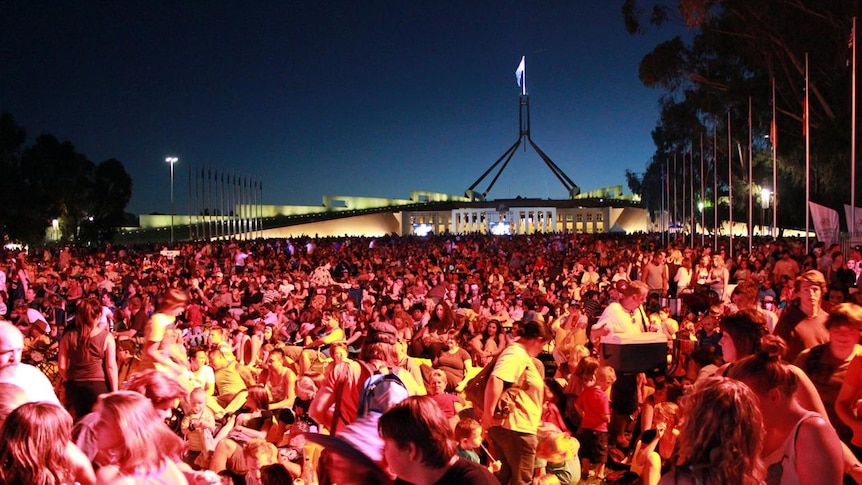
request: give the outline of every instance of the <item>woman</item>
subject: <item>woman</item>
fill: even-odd
[[[762,416],[758,408],[757,398],[747,386],[735,380],[718,377],[707,379],[697,384],[692,393],[682,399],[682,415],[688,417],[682,423],[679,436],[680,446],[675,468],[661,478],[659,485],[722,485],[726,484],[747,485],[759,485],[763,477],[762,466],[759,459],[763,438]]]
[[[541,423],[541,416],[544,397],[544,377],[535,366],[534,359],[542,350],[544,344],[552,338],[552,334],[545,324],[534,320],[516,324],[516,340],[500,354],[485,388],[484,401],[486,409],[475,409],[477,413],[502,462],[498,476],[500,483],[529,484],[532,479],[538,428]]]
[[[762,414],[765,433],[761,457],[768,468],[769,483],[824,484],[841,484],[843,475],[843,461],[841,442],[828,420],[816,412],[805,409],[795,398],[798,379],[791,367],[781,361],[781,355],[786,347],[783,341],[777,337],[766,339],[762,350],[737,362],[730,372],[730,377],[738,380],[750,387],[755,394]]]
[[[473,360],[480,366],[486,365],[492,358],[500,353],[506,344],[505,335],[500,332],[500,325],[498,321],[494,320],[490,320],[485,323],[483,330],[470,340],[469,346],[471,350]]]
[[[187,368],[171,359],[168,349],[162,346],[168,327],[175,324],[176,319],[185,309],[188,299],[184,292],[173,287],[160,299],[158,310],[150,319],[144,331],[144,341],[141,352],[140,370],[155,369],[168,373],[177,378],[186,372]]]
[[[93,406],[100,395],[118,390],[118,371],[115,340],[109,331],[98,324],[102,315],[102,306],[97,298],[89,297],[78,304],[75,321],[76,327],[66,332],[61,339],[58,356],[58,367],[61,377],[65,382],[65,395],[74,412],[75,418],[79,419],[92,411]]]
[[[684,257],[681,262],[674,277],[674,281],[676,282],[676,295],[679,295],[687,290],[691,284],[692,278],[692,263],[690,257]]]
[[[710,274],[712,269],[711,261],[710,257],[705,255],[701,257],[700,261],[695,268],[692,275],[692,281],[695,285],[702,286],[709,286],[711,282]]]
[[[641,440],[637,446],[632,459],[631,470],[639,475],[641,479],[641,485],[655,485],[659,482],[663,466],[678,452],[677,447],[679,432],[677,428],[680,418],[679,405],[669,402],[661,402],[655,405],[655,427],[643,432]]]
[[[450,307],[444,302],[440,302],[435,305],[428,323],[419,330],[414,336],[412,345],[413,351],[413,355],[432,359],[436,359],[440,354],[445,344],[445,340],[446,332],[454,327],[455,320],[454,315]]]
[[[107,458],[107,463],[102,463],[97,473],[97,483],[101,485],[117,485],[161,483],[183,485],[189,483],[177,465],[181,460],[184,447],[184,442],[165,425],[149,400],[143,395],[129,391],[119,391],[101,396],[97,405],[99,419],[94,428],[99,446]]]
[[[446,374],[447,380],[447,391],[454,391],[472,367],[472,359],[469,353],[460,346],[458,341],[459,335],[458,331],[454,330],[449,330],[444,337],[446,346],[439,356],[432,361],[433,369],[440,370]],[[431,368],[424,366],[425,370],[424,374],[430,377]],[[427,377],[425,379],[426,383],[429,381]]]
[[[712,259],[712,267],[709,272],[710,289],[718,295],[720,301],[724,301],[724,291],[729,282],[729,271],[725,265],[724,258],[720,255],[714,255]]]
[[[0,431],[0,484],[7,485],[25,484],[30,485],[64,485],[74,483],[82,485],[92,485],[97,481],[89,460],[71,441],[72,420],[64,410],[53,404],[45,403],[27,403],[20,406],[10,413]]]
[[[431,372],[427,387],[427,395],[432,398],[442,411],[454,429],[454,425],[459,421],[459,414],[464,408],[464,403],[461,397],[456,394],[446,392],[448,382],[446,373],[441,370],[437,369]]]

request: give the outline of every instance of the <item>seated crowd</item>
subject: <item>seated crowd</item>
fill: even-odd
[[[533,235],[527,237],[453,236],[267,240],[177,244],[171,252],[153,247],[45,250],[5,255],[0,273],[0,484],[244,483],[249,484],[488,483],[537,484],[618,483],[839,483],[862,480],[862,394],[862,293],[856,292],[862,249],[819,245],[808,255],[798,240],[761,240],[750,249],[723,238],[718,247],[686,246],[684,240],[661,245],[660,235]],[[658,336],[661,364],[643,361],[643,368],[622,367],[602,351],[602,339],[648,333]]]

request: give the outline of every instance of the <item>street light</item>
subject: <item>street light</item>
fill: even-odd
[[[174,165],[180,160],[176,157],[168,157],[164,160],[170,164],[170,217],[171,215],[170,224],[170,242],[173,243],[174,241]]]

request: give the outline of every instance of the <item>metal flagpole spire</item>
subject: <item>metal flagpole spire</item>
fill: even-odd
[[[851,124],[851,220],[849,226],[851,238],[855,237],[856,233],[856,217],[855,213],[856,209],[856,121],[856,27],[856,17],[854,16],[852,20],[851,42],[852,44],[852,67]]]
[[[777,174],[777,134],[776,101],[776,96],[775,79],[773,76],[772,81],[772,109],[771,138],[773,161],[773,185],[772,189],[773,199],[773,220],[771,233],[770,235],[774,240],[777,236],[777,227],[778,223],[777,214],[778,197]]]
[[[704,193],[705,195],[704,151],[704,147],[703,132],[701,132],[700,137],[700,179],[701,183],[700,192],[700,202],[697,204],[701,214],[701,246],[704,246],[705,242],[705,206],[704,202],[705,198]]]
[[[749,249],[749,254],[753,253],[753,169],[753,154],[752,131],[752,97],[749,95],[748,114],[749,140],[748,152],[749,172],[749,209],[748,227]]]
[[[728,110],[728,122],[727,126],[728,136],[728,176],[729,198],[729,243],[728,252],[732,260],[734,247],[733,244],[733,205],[732,192],[733,194],[732,185],[732,151],[731,122],[731,112]]]
[[[806,220],[806,232],[805,236],[806,246],[806,254],[809,254],[810,234],[810,212],[809,208],[810,198],[810,149],[809,94],[809,77],[808,54],[806,51],[805,56],[805,83],[804,114],[805,146],[805,172],[806,202],[805,206]]]

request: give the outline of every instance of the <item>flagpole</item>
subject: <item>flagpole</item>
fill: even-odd
[[[731,260],[733,257],[733,213],[732,215],[733,208],[732,191],[732,148],[731,125],[731,113],[728,109],[728,122],[727,126],[728,136],[728,176],[729,198],[729,245],[728,250]]]
[[[810,116],[809,105],[809,75],[808,54],[806,51],[805,56],[805,87],[804,110],[805,146],[805,180],[806,202],[805,212],[806,214],[806,232],[805,236],[806,246],[806,254],[809,253],[810,225],[810,211],[808,205],[810,201],[810,124],[809,120]]]
[[[677,226],[679,225],[678,221],[679,221],[677,209],[678,205],[677,190],[677,153],[674,153],[673,176],[673,188],[674,186],[673,195],[673,216],[672,220]]]
[[[855,217],[856,203],[855,201],[856,195],[855,191],[856,187],[856,17],[854,16],[852,20],[851,43],[852,41],[852,73],[851,118],[851,217],[850,230],[851,238],[855,237],[856,233],[856,215]]]
[[[718,207],[718,192],[717,169],[717,120],[714,120],[713,131],[713,168],[714,188],[713,199],[714,197],[713,213],[714,217],[713,226],[714,250],[718,252],[718,213],[717,215]]]
[[[772,118],[771,133],[772,137],[771,141],[772,145],[773,165],[773,214],[772,229],[770,235],[774,240],[777,236],[777,226],[778,222],[777,215],[778,194],[777,179],[777,128],[776,105],[776,96],[775,79],[773,76],[772,81]]]
[[[694,247],[695,237],[696,222],[694,210],[695,206],[694,197],[694,191],[695,187],[694,174],[693,151],[693,143],[690,144],[689,161],[690,196],[690,219],[691,223],[690,238],[690,243],[691,247]]]
[[[698,207],[701,213],[701,246],[704,246],[705,242],[705,206],[703,202],[705,198],[704,196],[705,192],[704,159],[704,155],[703,132],[701,132],[700,137],[700,162],[701,160],[700,175],[701,186],[700,195],[700,203],[698,203]]]
[[[749,180],[748,229],[749,249],[750,255],[753,251],[753,158],[752,129],[752,97],[749,96],[748,124],[749,132],[748,158],[749,166],[749,172],[748,176]]]

